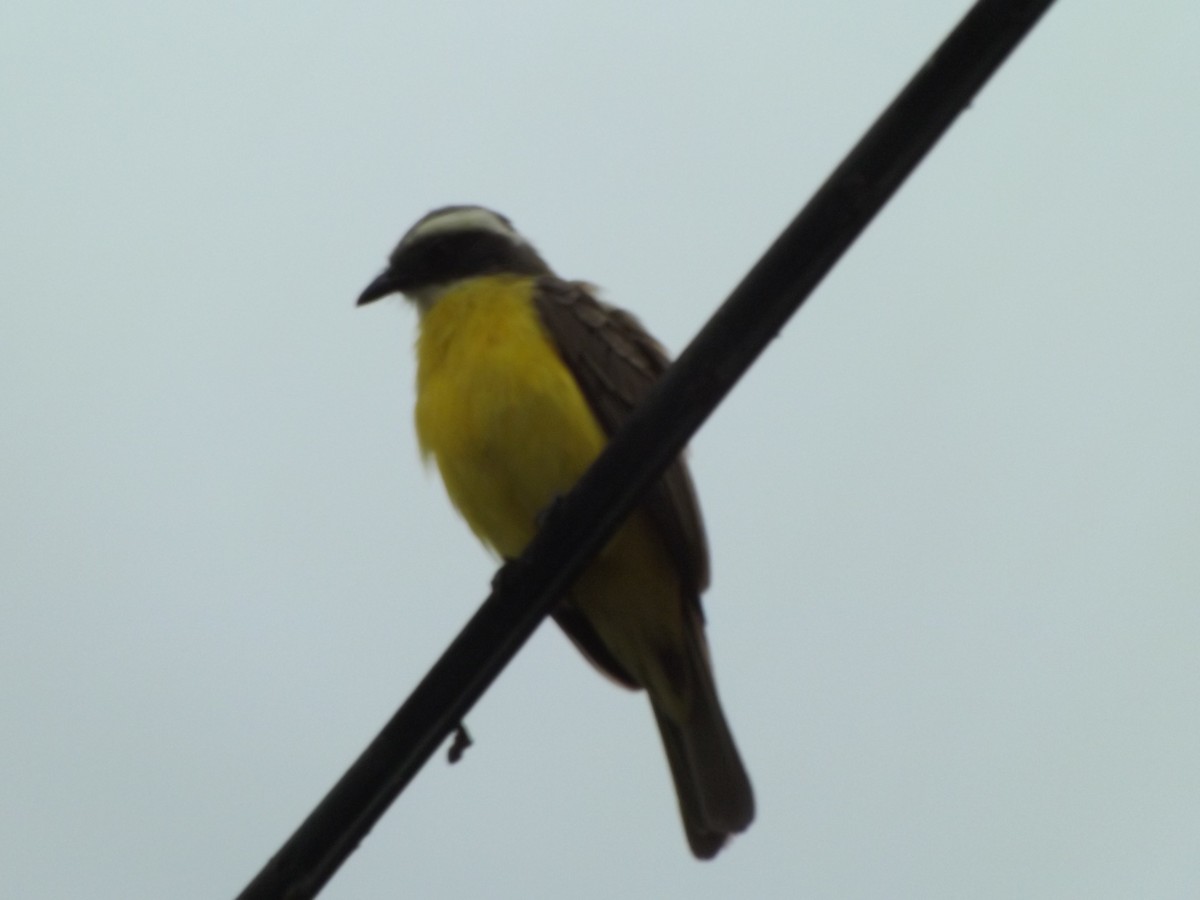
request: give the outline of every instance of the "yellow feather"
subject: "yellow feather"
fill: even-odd
[[[505,558],[518,557],[536,531],[538,514],[573,486],[608,440],[540,321],[532,300],[534,278],[506,275],[471,279],[441,294],[422,316],[418,344],[416,428],[422,451],[436,461],[451,500],[480,539]],[[678,709],[683,701],[655,660],[683,639],[678,577],[657,532],[643,513],[635,514],[578,581],[571,594],[611,651],[640,683],[651,683],[669,706]]]
[[[599,452],[606,439],[579,388],[543,330],[532,303],[533,279],[526,277],[500,276],[470,280],[442,295],[422,318],[418,346],[416,429],[422,450],[436,461],[452,501],[478,536],[505,558],[518,556],[535,532],[537,515],[557,496],[566,493]]]

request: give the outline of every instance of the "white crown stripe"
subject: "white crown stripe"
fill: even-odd
[[[406,246],[433,235],[457,232],[480,231],[488,231],[506,237],[514,244],[522,244],[526,243],[523,237],[494,212],[481,208],[467,208],[446,211],[418,223],[406,234],[401,245]]]

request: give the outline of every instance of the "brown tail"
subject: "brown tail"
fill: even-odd
[[[752,788],[720,706],[699,620],[697,616],[689,620],[687,648],[682,661],[687,701],[681,717],[671,713],[679,706],[658,700],[653,690],[648,692],[667,756],[689,845],[695,856],[702,859],[713,858],[730,835],[745,830],[754,818],[754,801]]]

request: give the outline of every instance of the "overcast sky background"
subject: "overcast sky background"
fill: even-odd
[[[414,312],[397,303],[355,311],[352,303],[404,229],[434,205],[479,201],[507,213],[563,275],[594,280],[677,352],[967,8],[965,0],[662,4],[392,3],[6,4],[0,11],[0,506],[0,893],[16,898],[216,898],[236,895],[369,741],[486,594],[493,567],[419,461],[411,429]],[[706,600],[719,686],[759,797],[758,821],[712,864],[688,855],[649,705],[600,678],[552,626],[541,630],[468,718],[477,743],[454,769],[440,751],[328,887],[325,897],[1195,898],[1200,892],[1200,312],[1196,234],[1200,193],[1200,8],[1194,0],[1061,2],[1032,34],[693,442],[692,461],[714,549],[714,584]]]

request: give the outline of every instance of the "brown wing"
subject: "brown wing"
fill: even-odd
[[[631,314],[596,300],[585,283],[567,282],[550,276],[539,279],[534,295],[538,314],[568,368],[572,371],[601,426],[612,437],[669,366],[665,351]],[[655,522],[682,575],[684,594],[695,599],[709,584],[709,566],[707,542],[696,496],[686,465],[680,457],[666,471],[661,479],[648,493],[643,505]]]

